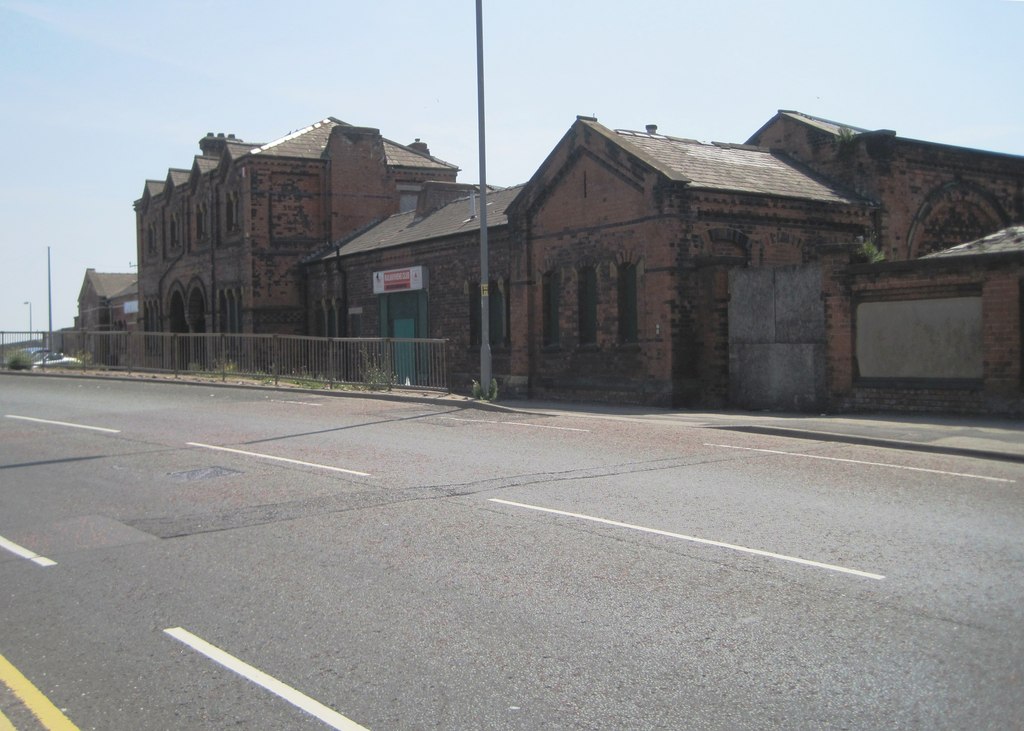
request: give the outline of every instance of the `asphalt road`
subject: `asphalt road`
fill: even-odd
[[[1024,464],[691,427],[660,420],[502,414],[455,406],[169,384],[12,377],[0,379],[0,653],[78,729],[764,729],[1003,729],[1024,727]],[[19,730],[41,727],[8,681],[0,684],[0,709]]]

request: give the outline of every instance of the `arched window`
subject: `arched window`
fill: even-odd
[[[326,323],[326,336],[334,338],[339,337],[338,322],[338,308],[335,300],[330,299],[325,302],[327,322]]]
[[[240,226],[239,213],[239,201],[237,192],[228,192],[225,204],[225,223],[227,231],[231,232],[239,230]]]
[[[504,280],[497,281],[491,280],[488,286],[488,335],[490,345],[495,346],[505,345],[509,342],[508,293]],[[472,284],[468,289],[468,300],[470,316],[470,345],[477,348],[481,343],[481,304],[482,300],[478,282]]]
[[[178,214],[175,213],[170,216],[169,232],[170,236],[170,244],[171,248],[176,249],[180,244],[180,220]]]
[[[547,347],[554,347],[560,345],[559,313],[560,301],[560,278],[558,272],[550,271],[543,274],[542,279],[542,321],[543,345]]]
[[[638,318],[637,305],[638,271],[635,263],[621,263],[618,268],[618,326],[619,342],[624,343],[635,343],[638,339]]]
[[[578,297],[577,301],[578,311],[578,336],[580,345],[588,345],[597,343],[597,278],[595,268],[591,266],[582,268],[578,272]]]
[[[201,203],[196,207],[195,216],[196,237],[200,241],[205,239],[207,235],[207,226],[206,205]]]

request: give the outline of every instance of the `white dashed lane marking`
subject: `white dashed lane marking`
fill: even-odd
[[[565,431],[590,433],[589,429],[574,428],[518,422],[492,420],[474,419],[468,419],[453,417],[440,417],[440,418],[452,421],[487,424],[506,425]]]
[[[989,481],[1005,483],[1015,483],[1016,480],[979,475],[893,464],[809,454],[767,449],[718,444],[705,443],[705,446],[778,455],[782,455],[799,458],[813,459],[902,470]]]
[[[371,476],[369,473],[328,465],[303,461],[282,457],[260,453],[218,446],[192,442],[186,443],[189,446],[224,452],[261,459],[286,463],[343,473],[356,476],[367,477]]]
[[[340,731],[367,731],[364,727],[351,720],[329,707],[247,663],[233,656],[181,627],[164,629],[165,633],[226,668],[276,695],[331,727]]]
[[[15,543],[1,536],[0,537],[0,548],[20,557],[28,560],[40,566],[46,567],[56,565],[56,562],[48,558],[39,555],[34,552]]]
[[[5,418],[59,426],[117,434],[121,433],[121,430],[95,426],[78,424],[67,422],[43,419],[31,417],[7,414]]]
[[[885,579],[883,575],[816,561],[743,546],[724,542],[676,533],[593,516],[494,498],[490,498],[490,502],[602,524],[611,526],[729,550],[752,555],[799,564],[810,567],[877,580]]]

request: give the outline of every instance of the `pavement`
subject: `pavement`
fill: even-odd
[[[1018,462],[1024,462],[1024,420],[994,417],[904,414],[809,414],[731,411],[695,411],[523,401],[501,402],[500,407],[526,413],[569,414],[599,418],[630,419],[667,422],[694,427],[874,446]]]
[[[210,387],[273,389],[290,392],[302,391],[319,396],[380,399],[410,403],[432,403],[510,413],[559,415],[616,420],[663,422],[683,426],[875,446],[1024,463],[1024,420],[998,417],[907,414],[812,414],[734,411],[694,411],[644,407],[519,400],[506,400],[495,403],[485,402],[459,395],[398,388],[389,392],[344,390],[304,389],[294,386],[276,386],[244,381],[226,381],[195,378],[100,372],[50,372],[44,373],[0,371],[3,375],[26,377],[57,377],[168,381]]]

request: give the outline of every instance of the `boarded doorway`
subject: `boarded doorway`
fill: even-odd
[[[814,264],[794,267],[734,270],[730,274],[729,328],[729,382],[730,400],[733,405],[748,409],[788,411],[821,411],[827,400],[825,358],[825,326],[820,267]]]

